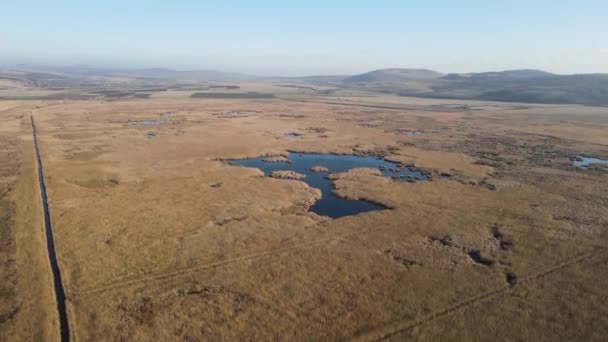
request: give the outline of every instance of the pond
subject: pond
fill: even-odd
[[[400,133],[410,136],[414,136],[419,135],[424,133],[423,131],[419,130],[414,130],[404,129],[399,131],[402,132]]]
[[[578,168],[585,169],[590,165],[593,164],[608,164],[608,160],[601,159],[597,158],[587,157],[581,156],[577,156],[574,160],[573,164]]]
[[[427,175],[412,168],[403,167],[396,163],[370,156],[341,155],[329,154],[301,153],[290,152],[287,161],[268,162],[268,157],[263,157],[248,159],[232,160],[230,164],[239,166],[259,168],[268,177],[273,171],[290,170],[307,176],[301,180],[310,186],[321,190],[322,198],[318,200],[310,207],[310,211],[319,215],[337,218],[369,211],[387,209],[382,205],[363,200],[353,200],[341,198],[332,193],[332,182],[327,177],[328,173],[342,173],[354,168],[375,168],[380,170],[383,176],[390,177],[399,182],[410,182],[423,181],[428,179]],[[310,169],[317,166],[327,167],[328,172],[315,172]]]
[[[143,125],[157,125],[165,123],[165,121],[163,120],[145,120],[144,122],[143,120]]]

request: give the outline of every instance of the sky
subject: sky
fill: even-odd
[[[573,73],[608,72],[608,0],[504,0],[366,1],[318,0],[296,1],[282,0],[232,1],[176,0],[171,1],[107,0],[100,1],[34,0],[1,0],[0,5],[0,64],[25,63],[63,65],[83,64],[92,66],[138,68],[163,67],[181,70],[207,69],[264,75],[280,75],[353,74],[386,67],[427,68],[445,72],[470,72],[530,68],[568,74]]]

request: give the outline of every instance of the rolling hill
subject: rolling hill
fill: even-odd
[[[382,69],[345,78],[340,85],[346,88],[359,88],[371,91],[388,92],[406,96],[441,98],[486,100],[512,102],[522,102],[558,104],[608,105],[608,74],[586,74],[560,75],[538,70],[525,69],[490,72],[459,74],[444,74],[435,71],[423,69]]]
[[[366,83],[370,82],[379,83],[395,83],[416,80],[430,80],[437,79],[445,75],[436,71],[425,69],[407,69],[391,68],[389,69],[381,69],[362,74],[356,75],[347,78],[342,82],[349,83]]]

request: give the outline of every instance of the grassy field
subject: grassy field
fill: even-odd
[[[29,112],[44,103],[8,101],[1,101],[0,106],[0,130],[2,138],[2,154],[0,154],[2,169],[0,187],[3,191],[0,203],[1,221],[0,280],[0,340],[42,340],[53,341],[59,339],[55,306],[50,269],[46,250],[45,237],[42,222],[42,216],[33,147],[31,136],[31,127],[27,121]]]
[[[245,93],[241,92],[230,93],[208,92],[196,92],[189,97],[194,98],[208,98],[231,99],[267,99],[274,98],[274,94],[269,94],[254,92],[249,92]]]
[[[29,114],[35,112],[58,257],[67,298],[70,327],[73,340],[370,340],[389,339],[450,340],[456,339],[573,340],[602,340],[608,332],[608,310],[602,304],[607,296],[608,184],[606,168],[575,169],[570,158],[582,154],[608,159],[608,109],[595,107],[506,104],[491,102],[422,99],[363,93],[313,94],[310,88],[279,87],[285,90],[274,99],[208,97],[205,101],[165,90],[148,98],[74,101],[0,101],[4,158],[3,186],[10,189],[2,200],[2,279],[11,279],[0,284],[0,340],[58,339],[57,322],[36,181]],[[336,176],[335,191],[343,197],[368,199],[391,208],[332,220],[306,211],[317,193],[301,181],[264,178],[259,170],[232,166],[224,160],[284,153],[288,151],[374,154],[441,175],[431,182],[397,183],[368,169],[355,169]],[[254,85],[246,85],[231,95],[256,91]],[[266,94],[270,86],[262,84],[258,94]],[[401,133],[407,130],[423,132],[414,136]]]

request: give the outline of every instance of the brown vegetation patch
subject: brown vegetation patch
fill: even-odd
[[[136,326],[149,325],[156,315],[173,307],[178,307],[188,301],[190,305],[194,302],[198,302],[197,304],[207,308],[206,312],[210,317],[217,316],[217,310],[221,310],[223,319],[233,319],[250,306],[254,301],[251,297],[245,294],[234,291],[224,287],[215,285],[205,285],[198,283],[193,283],[183,286],[172,291],[157,295],[149,296],[138,296],[135,300],[124,299],[116,308],[117,314],[116,318],[120,324],[126,328],[125,331]],[[197,319],[204,319],[204,317],[200,317]]]
[[[305,178],[306,176],[297,172],[288,170],[280,170],[278,171],[273,171],[270,175],[270,177],[278,179],[286,179],[297,180]]]
[[[321,166],[313,166],[310,170],[310,171],[318,173],[329,172],[329,169],[327,167]]]

